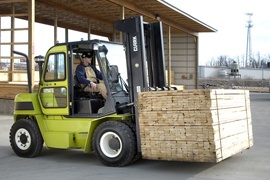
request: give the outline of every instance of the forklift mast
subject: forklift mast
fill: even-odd
[[[165,67],[164,52],[163,34],[162,30],[162,26],[161,22],[156,22],[152,23],[144,23],[145,44],[147,59],[148,75],[150,75],[148,78],[150,88],[151,87],[160,88],[164,88],[166,85]]]
[[[126,49],[126,56],[127,64],[128,78],[130,101],[134,103],[131,113],[135,115],[137,143],[138,152],[141,152],[138,117],[138,108],[137,104],[138,98],[138,93],[154,89],[163,88],[166,86],[165,72],[164,51],[162,31],[162,26],[161,22],[148,23],[144,22],[142,16],[136,16],[138,17],[131,18],[124,20],[120,20],[115,22],[115,29],[122,32],[123,39],[123,43]]]
[[[137,99],[136,94],[139,92],[147,91],[152,88],[163,88],[166,86],[165,71],[164,48],[162,26],[161,22],[157,22],[151,23],[143,22],[142,16],[137,16],[137,17],[116,21],[115,25],[115,29],[121,31],[123,36],[123,43],[126,48],[126,52],[128,75],[128,82],[130,87],[131,94],[134,96],[130,98],[132,102]]]

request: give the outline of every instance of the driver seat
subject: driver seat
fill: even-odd
[[[74,75],[74,87],[75,97],[87,97],[89,93],[88,93],[83,90],[87,87],[86,83],[85,85],[80,84],[76,75]]]

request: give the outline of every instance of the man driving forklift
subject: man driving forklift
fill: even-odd
[[[101,72],[93,65],[91,63],[93,57],[93,53],[89,52],[85,53],[82,53],[81,58],[81,62],[77,67],[75,73],[77,77],[77,79],[80,84],[86,85],[88,86],[84,88],[84,91],[89,92],[99,92],[105,100],[106,98],[107,100],[107,91],[103,81],[103,78]]]

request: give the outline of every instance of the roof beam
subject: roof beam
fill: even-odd
[[[5,13],[7,14],[1,14],[1,17],[18,17],[27,16],[29,15],[25,13],[15,14],[9,14]]]
[[[27,0],[1,0],[0,3],[0,4],[3,3],[12,3],[25,2],[25,3],[29,1]]]
[[[140,6],[139,6],[134,3],[130,1],[122,0],[107,0],[107,1],[111,2],[120,6],[124,6],[124,7],[143,15],[153,19],[155,19],[157,18],[157,14],[148,10],[144,9]],[[160,19],[161,19],[162,23],[167,25],[185,32],[192,35],[197,36],[198,36],[198,33],[194,33],[194,32],[190,30],[185,27],[181,26],[175,22],[167,18],[163,17],[159,15]]]
[[[58,26],[59,27],[75,30],[75,31],[86,32],[86,33],[88,32],[88,28],[87,27],[85,28],[80,27],[70,24],[61,22],[57,22]],[[54,25],[54,21],[43,18],[36,17],[36,22],[42,23],[43,24],[52,25],[52,26]],[[109,33],[105,33],[91,29],[91,33],[97,35],[108,37],[110,37],[113,35]]]

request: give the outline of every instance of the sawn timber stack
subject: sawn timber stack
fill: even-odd
[[[209,89],[211,90],[189,90],[167,91],[152,91],[139,93],[138,103],[139,115],[139,121],[142,155],[144,159],[168,160],[196,162],[219,162],[227,158],[252,146],[253,140],[250,105],[249,91],[245,90]]]

